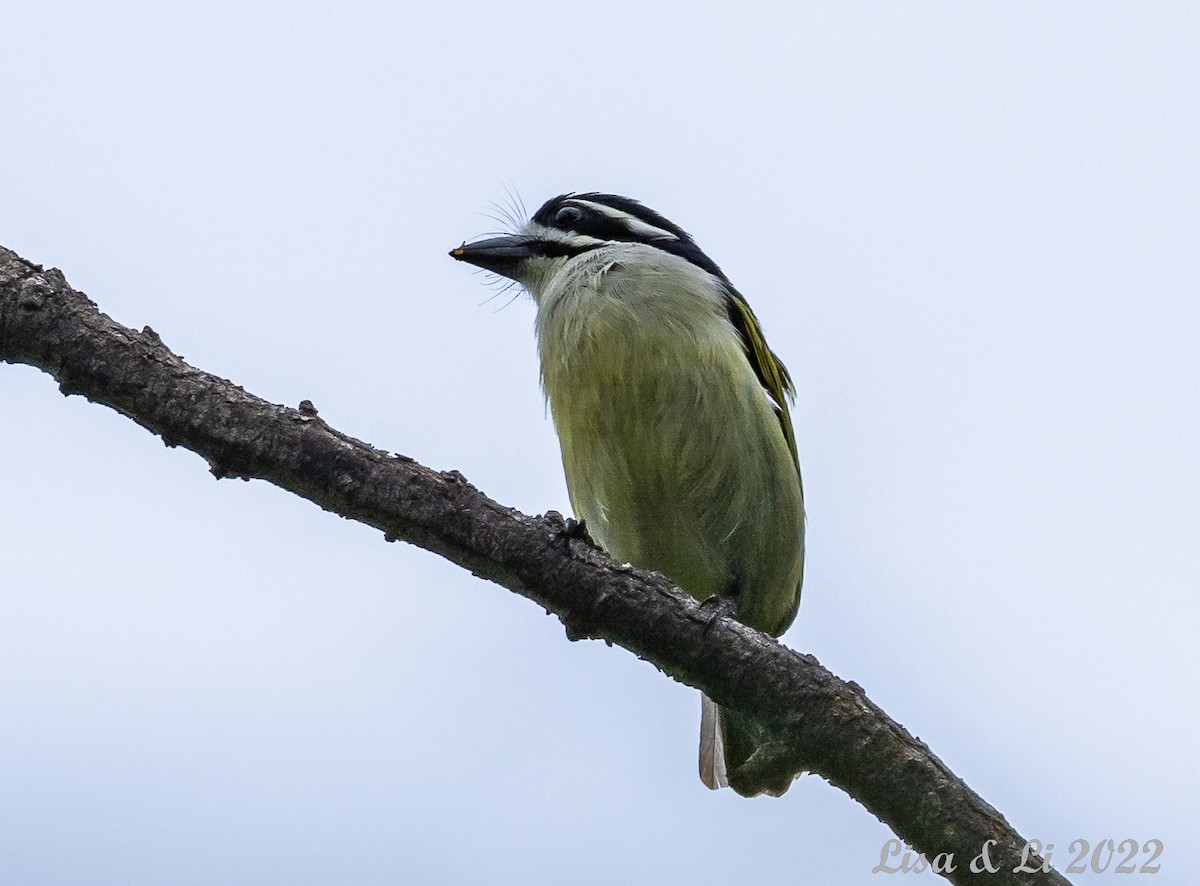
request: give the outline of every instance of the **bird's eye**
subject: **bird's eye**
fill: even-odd
[[[562,226],[568,226],[580,220],[582,216],[582,211],[578,206],[568,205],[559,209],[554,216],[554,224]]]

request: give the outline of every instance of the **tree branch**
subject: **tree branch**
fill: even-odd
[[[329,427],[306,402],[295,410],[263,401],[230,382],[190,366],[169,350],[149,327],[137,332],[117,324],[71,287],[58,270],[43,270],[0,246],[0,361],[33,365],[54,376],[64,394],[78,394],[119,411],[174,446],[182,446],[206,458],[215,477],[261,478],[338,514],[380,529],[387,539],[417,544],[532,600],[559,617],[571,639],[592,638],[619,645],[724,705],[756,717],[771,740],[742,774],[761,789],[788,784],[797,772],[813,771],[847,792],[931,861],[939,853],[953,853],[956,870],[946,875],[955,883],[975,882],[969,863],[992,840],[990,857],[1000,871],[986,878],[990,884],[1067,883],[1060,874],[1014,873],[1025,842],[1002,816],[868,698],[859,686],[829,673],[816,660],[732,620],[713,617],[660,575],[622,566],[569,528],[557,513],[532,518],[489,499],[455,471],[439,472],[360,442]]]

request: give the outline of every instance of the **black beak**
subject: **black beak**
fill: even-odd
[[[449,255],[454,258],[512,279],[518,279],[521,265],[528,259],[534,255],[529,238],[516,235],[506,235],[463,245],[450,251]]]

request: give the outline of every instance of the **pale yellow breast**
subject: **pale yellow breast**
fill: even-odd
[[[722,304],[700,269],[661,264],[633,272],[615,256],[599,256],[596,265],[550,285],[539,297],[538,333],[543,382],[559,437],[572,506],[597,540],[617,559],[662,572],[700,599],[738,587],[740,618],[765,630],[782,630],[795,606],[803,565],[803,505],[797,472],[771,403],[754,374]]]

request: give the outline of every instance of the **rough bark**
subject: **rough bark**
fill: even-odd
[[[149,327],[137,332],[112,321],[81,293],[72,289],[58,270],[45,270],[0,247],[0,361],[35,365],[56,378],[64,395],[78,394],[119,411],[174,446],[182,446],[205,457],[215,477],[261,478],[338,514],[380,529],[387,539],[414,543],[532,600],[559,617],[571,639],[592,638],[619,645],[725,706],[754,716],[773,740],[742,772],[745,782],[768,788],[808,770],[849,793],[926,858],[953,852],[956,871],[947,875],[955,884],[981,881],[968,867],[989,840],[997,873],[983,876],[988,883],[1067,882],[1059,873],[1016,873],[1025,840],[928,749],[868,699],[861,688],[826,671],[816,660],[728,618],[716,616],[660,576],[617,564],[555,513],[533,518],[492,501],[456,472],[437,472],[400,455],[376,449],[328,426],[307,402],[294,409],[266,402],[230,382],[192,367],[170,351]]]

